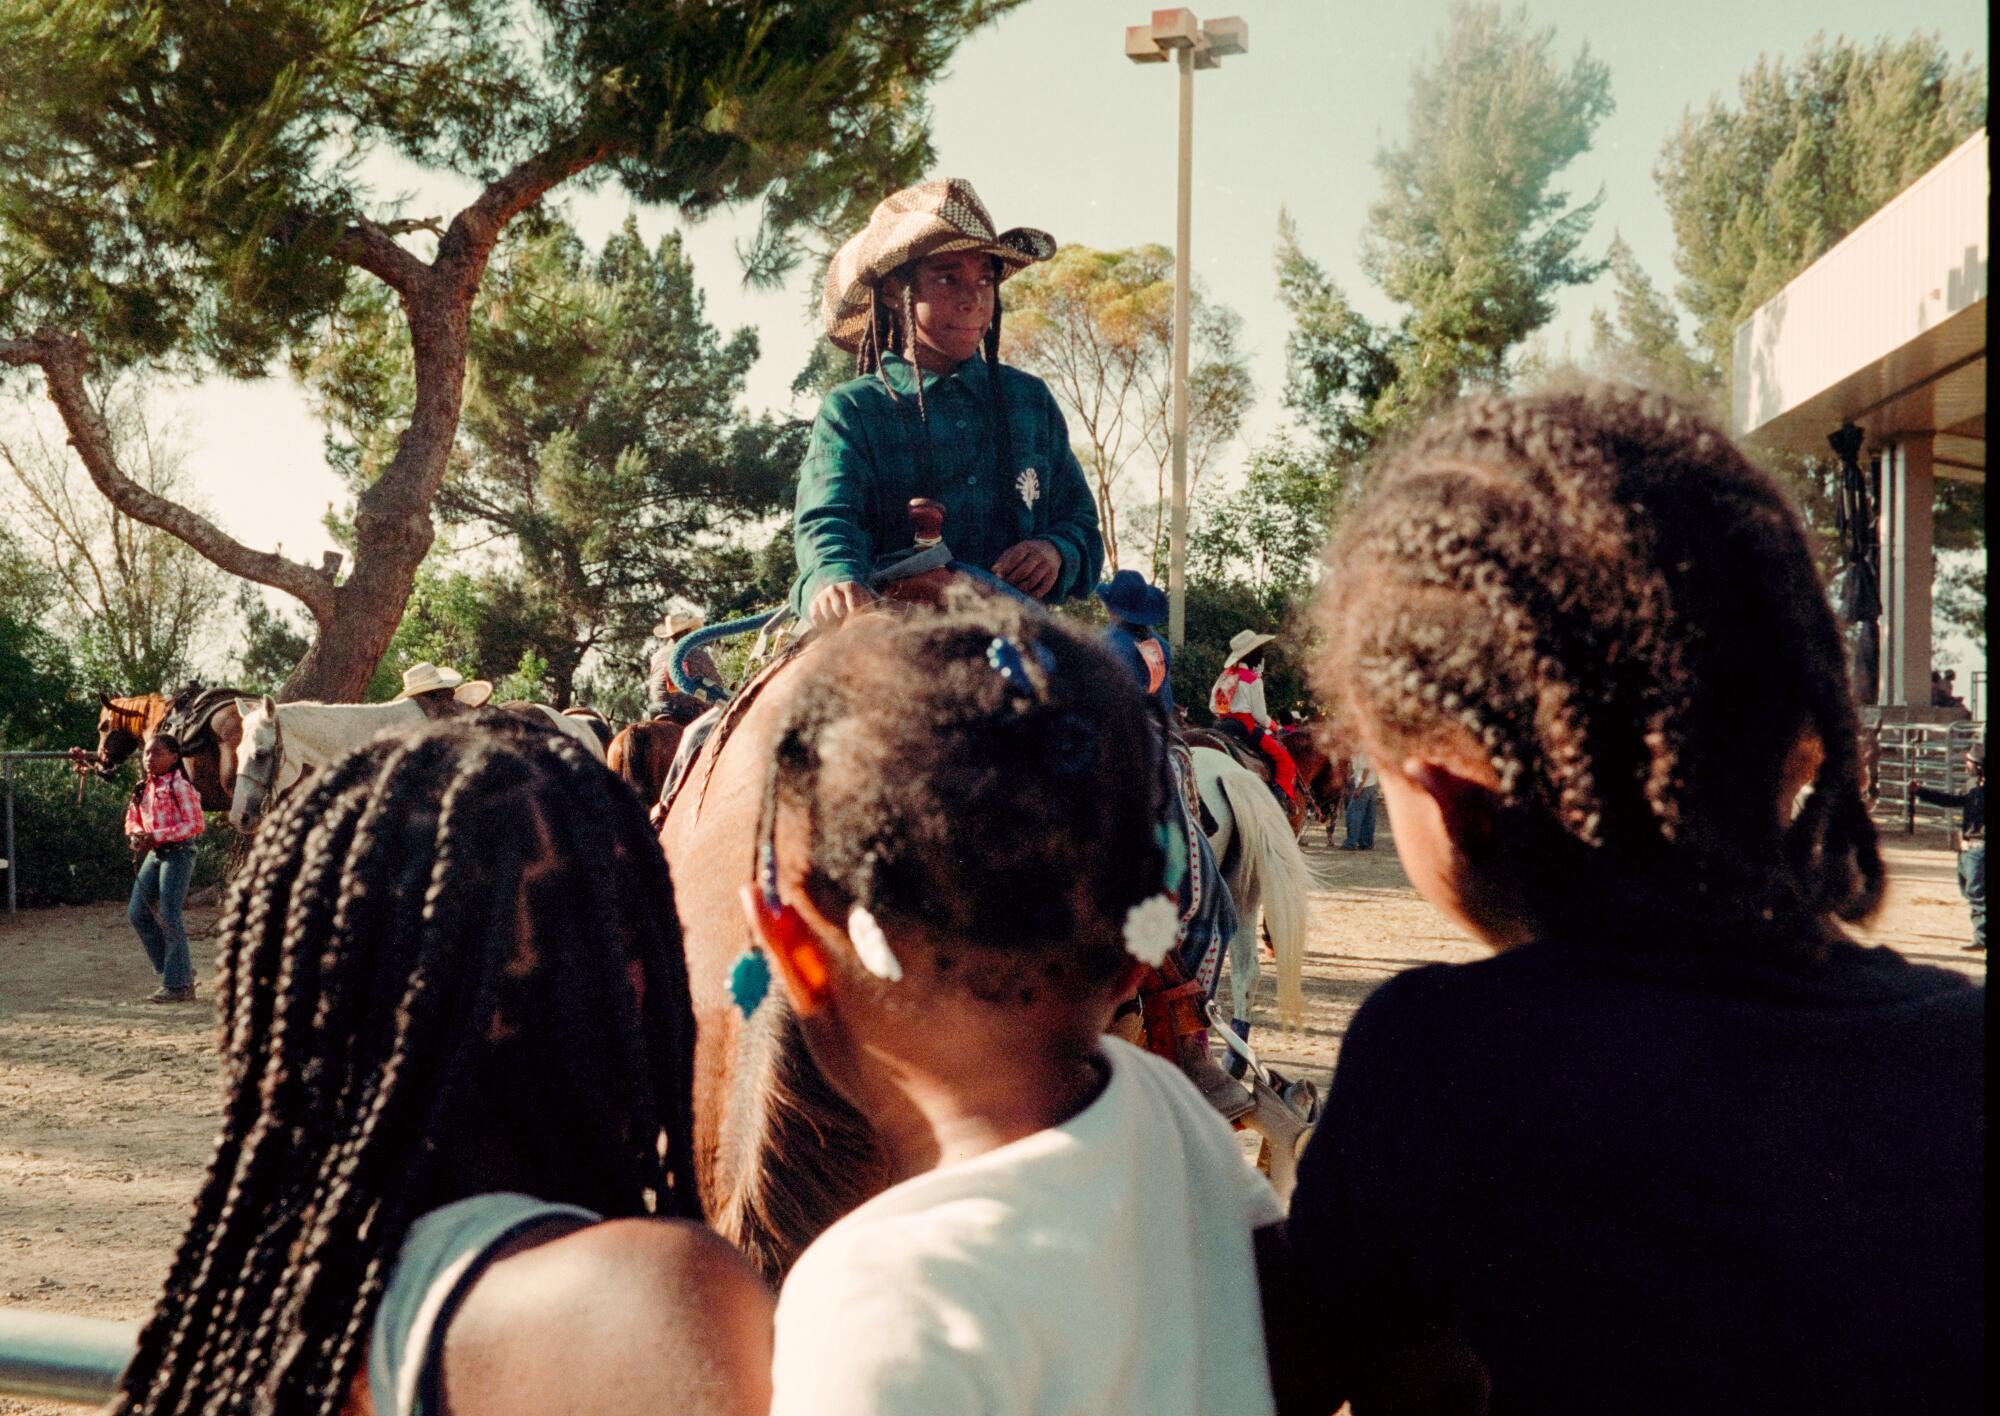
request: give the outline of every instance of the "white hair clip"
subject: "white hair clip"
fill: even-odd
[[[901,965],[878,922],[865,907],[857,906],[851,910],[847,923],[847,931],[859,961],[868,972],[888,982],[899,981],[903,975]]]
[[[1157,967],[1177,941],[1179,934],[1179,916],[1174,900],[1166,894],[1157,894],[1133,906],[1128,912],[1123,923],[1123,937],[1127,952],[1150,967]]]

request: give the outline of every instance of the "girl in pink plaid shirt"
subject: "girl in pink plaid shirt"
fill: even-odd
[[[192,1002],[197,994],[182,910],[195,865],[194,841],[206,827],[199,796],[183,765],[181,745],[170,733],[155,733],[145,744],[143,776],[130,796],[123,829],[134,852],[144,854],[130,898],[127,915],[162,983],[145,1001],[153,1003]]]

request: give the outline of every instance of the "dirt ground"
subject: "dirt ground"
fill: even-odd
[[[118,905],[0,915],[0,1304],[132,1320],[143,1317],[158,1289],[206,1162],[218,1109],[213,1015],[207,1006],[151,1006],[140,1001],[155,982]],[[1353,1011],[1380,981],[1415,964],[1475,960],[1483,950],[1437,918],[1409,887],[1385,830],[1371,853],[1338,852],[1311,839],[1307,856],[1316,876],[1306,982],[1309,1016],[1303,1033],[1282,1039],[1263,1024],[1252,1037],[1269,1063],[1324,1085]],[[1946,841],[1936,834],[1887,838],[1892,884],[1889,907],[1868,940],[1983,979],[1984,959],[1958,951],[1970,932]],[[213,975],[213,940],[197,936],[193,953],[200,979]],[[0,1414],[75,1410],[0,1398]],[[1275,989],[1267,973],[1258,996],[1258,1018],[1269,1018]],[[213,909],[190,908],[191,929],[206,932]]]

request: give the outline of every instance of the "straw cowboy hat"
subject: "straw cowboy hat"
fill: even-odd
[[[449,689],[454,699],[467,706],[476,707],[488,701],[493,693],[493,684],[485,680],[467,680],[455,670],[440,667],[428,661],[419,661],[402,674],[403,688],[394,701],[400,701],[424,693]]]
[[[999,261],[1002,280],[1025,266],[1050,259],[1056,252],[1055,238],[1043,231],[1020,227],[997,233],[986,208],[967,181],[946,177],[894,193],[876,206],[865,228],[841,247],[828,267],[823,300],[823,322],[826,335],[840,348],[855,353],[869,321],[871,291],[882,279],[908,263],[935,255],[968,251],[988,253]]]
[[[1128,623],[1156,627],[1169,617],[1169,602],[1164,592],[1149,583],[1135,570],[1119,570],[1095,592],[1111,614]]]
[[[669,612],[653,626],[651,633],[653,637],[670,641],[685,633],[702,626],[705,622],[704,616],[698,612]]]
[[[1277,636],[1270,634],[1262,634],[1246,629],[1237,633],[1230,642],[1230,651],[1224,665],[1225,668],[1232,666],[1253,650],[1265,644],[1276,641]]]

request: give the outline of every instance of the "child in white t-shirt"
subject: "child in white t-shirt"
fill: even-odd
[[[1187,849],[1167,808],[1159,735],[1135,685],[1107,653],[1038,613],[990,601],[951,613],[856,623],[801,688],[778,743],[757,875],[745,903],[826,1077],[873,1123],[898,1183],[831,1227],[800,1257],[779,1298],[772,1416],[875,1416],[1266,1413],[1272,1410],[1256,1255],[1275,1235],[1281,1208],[1196,1089],[1168,1063],[1101,1035],[1114,1006],[1173,942]]]

